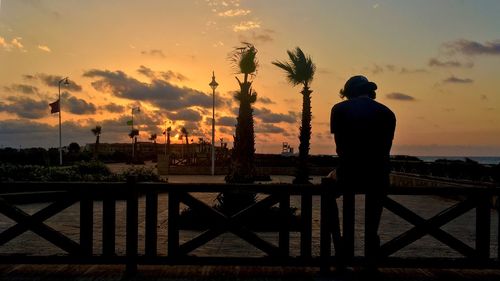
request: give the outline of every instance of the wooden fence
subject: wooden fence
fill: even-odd
[[[361,191],[345,191],[333,187],[331,183],[325,182],[320,185],[260,184],[237,185],[225,184],[190,184],[136,183],[132,181],[126,183],[81,183],[67,182],[23,183],[19,182],[1,183],[0,194],[0,213],[17,223],[0,232],[0,264],[28,264],[32,263],[53,264],[125,264],[131,273],[141,264],[169,264],[238,265],[315,266],[326,268],[337,265],[361,265],[373,262],[380,267],[500,268],[500,250],[491,256],[491,245],[500,241],[491,241],[491,233],[495,231],[497,240],[500,229],[492,229],[492,225],[500,226],[500,222],[492,223],[491,197],[500,195],[499,188],[425,187],[392,187],[382,203],[384,208],[410,223],[414,227],[378,247],[375,237],[378,231],[365,227],[364,255],[354,255],[355,225],[355,196],[366,196],[365,202],[370,202],[370,196]],[[222,234],[231,233],[262,251],[264,255],[257,257],[240,256],[236,257],[196,256],[192,252]],[[259,194],[257,202],[230,216],[224,214],[197,198],[192,193],[216,193],[221,192],[249,192]],[[424,218],[392,199],[391,195],[424,196],[428,195],[447,196],[452,195],[461,198],[451,206],[429,218]],[[32,231],[67,254],[61,255],[28,255],[17,253],[2,254],[2,246],[27,231]],[[452,258],[446,255],[424,258],[396,257],[392,255],[425,235],[429,235],[461,254],[461,258]],[[45,221],[69,207],[79,202],[79,242],[72,239],[48,225]],[[278,205],[279,218],[276,222],[277,244],[261,238],[247,223],[258,212]],[[209,226],[196,237],[184,243],[180,242],[179,235],[182,230],[180,219],[181,203],[203,214]],[[465,213],[475,209],[475,220],[468,223],[475,224],[475,245],[470,246],[440,228]],[[117,201],[126,201],[126,232],[125,253],[116,253],[116,233]],[[158,244],[158,224],[159,194],[168,194],[167,240],[164,245]],[[332,232],[338,224],[337,207],[335,198],[342,202],[343,256],[335,255],[332,249]],[[319,245],[319,254],[313,254],[313,197],[320,200]],[[291,196],[300,196],[300,218],[298,227],[292,227],[289,217]],[[34,202],[41,199],[49,200],[50,204],[33,214],[28,214],[18,206],[19,202]],[[139,198],[145,198],[144,239],[139,239]],[[299,254],[292,255],[290,249],[290,233],[300,232]],[[94,205],[97,201],[102,202],[102,225],[96,226]],[[95,251],[95,227],[102,228],[101,248]],[[365,220],[371,219],[371,205],[365,205]],[[138,247],[144,241],[144,252],[139,254]],[[166,254],[158,254],[158,248],[167,249]]]

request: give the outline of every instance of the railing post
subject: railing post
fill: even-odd
[[[354,255],[354,241],[355,219],[355,193],[350,190],[344,190],[343,197],[343,237],[342,241],[343,247],[343,254],[344,262],[347,263],[353,259]]]
[[[131,176],[127,178],[127,192],[128,190],[126,213],[126,254],[127,258],[126,271],[127,275],[134,275],[137,271],[137,262],[138,240],[138,195],[135,176]]]
[[[91,256],[93,252],[93,202],[89,195],[84,192],[80,193],[81,198],[80,203],[80,245],[82,250],[82,254],[86,256]]]
[[[289,235],[290,233],[290,221],[291,223],[290,214],[290,194],[283,192],[280,196],[280,201],[279,205],[280,209],[280,215],[281,219],[279,231],[279,245],[280,253],[282,257],[289,257],[290,239]]]
[[[480,259],[485,259],[489,258],[490,252],[490,227],[491,217],[490,208],[489,195],[479,195],[477,200],[476,213],[476,250]]]
[[[379,211],[378,204],[382,202],[377,202],[378,196],[376,196],[367,191],[365,194],[365,223],[365,242],[364,253],[368,263],[371,267],[376,261],[376,257],[378,250],[378,244],[379,244],[377,232],[378,224],[379,216],[378,218]]]
[[[103,255],[108,256],[113,256],[115,253],[115,249],[116,215],[116,202],[111,196],[106,194],[103,200],[103,209],[102,232],[102,247]]]
[[[146,213],[145,246],[145,254],[148,256],[157,256],[157,232],[158,210],[158,194],[155,190],[146,194]]]
[[[321,213],[320,222],[320,270],[322,274],[328,274],[330,269],[331,247],[331,231],[330,233],[331,225],[331,218],[330,197],[330,192],[324,190],[321,193],[321,206],[320,215]]]
[[[312,195],[309,193],[302,193],[301,198],[301,225],[300,248],[300,253],[301,257],[306,258],[311,258],[312,228]]]
[[[168,231],[168,256],[171,257],[178,255],[179,251],[179,226],[178,222],[179,218],[179,206],[180,202],[179,199],[179,195],[176,191],[172,191],[168,193],[169,200],[168,198],[168,227],[167,225]]]

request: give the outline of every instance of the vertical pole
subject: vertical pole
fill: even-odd
[[[61,102],[61,81],[63,81],[62,79],[59,83],[58,87],[59,89],[59,101],[58,99],[59,107],[59,163],[62,167],[62,139],[61,120],[61,113],[62,109]]]
[[[300,242],[301,246],[300,247],[301,251],[300,255],[304,258],[311,258],[312,229],[312,196],[309,192],[308,194],[302,193],[301,198],[301,234]]]
[[[165,132],[164,130],[165,138],[165,152],[164,155],[165,153],[165,158],[166,160],[167,152],[167,121],[165,121]]]
[[[138,237],[138,197],[136,184],[136,177],[130,176],[127,180],[127,191],[128,193],[126,205],[126,254],[127,258],[126,267],[126,271],[127,275],[134,275],[137,271],[137,265]]]
[[[212,126],[212,142],[211,161],[211,171],[212,177],[215,173],[215,89],[213,89],[213,107]]]
[[[322,274],[328,274],[330,270],[331,244],[330,227],[331,223],[330,216],[331,215],[329,205],[329,192],[322,192],[320,196],[321,196],[320,222],[320,270]]]
[[[130,139],[132,139],[132,157],[131,161],[133,165],[134,162],[134,152],[135,154],[134,140],[135,136],[134,136]],[[133,132],[134,128],[134,113],[133,115],[134,111],[134,108],[132,108],[131,112],[132,118],[131,133]]]
[[[280,196],[280,200],[279,207],[281,220],[279,230],[279,247],[280,253],[282,257],[289,257],[290,241],[290,194],[286,193],[282,193]]]

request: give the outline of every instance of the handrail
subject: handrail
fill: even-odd
[[[90,182],[1,182],[0,193],[0,212],[19,223],[0,233],[0,251],[4,244],[28,230],[32,231],[69,254],[64,256],[25,256],[0,254],[0,263],[87,263],[94,264],[107,263],[126,264],[128,270],[134,271],[138,264],[239,264],[296,265],[328,267],[332,265],[364,264],[375,261],[380,266],[480,267],[500,268],[500,249],[495,258],[490,256],[491,243],[490,236],[492,223],[490,204],[491,198],[500,196],[500,188],[482,187],[389,187],[387,195],[406,195],[413,196],[430,195],[463,197],[459,202],[426,220],[390,198],[380,202],[386,209],[412,224],[413,228],[380,246],[380,252],[374,251],[373,237],[377,232],[365,225],[365,256],[354,256],[355,231],[354,227],[355,195],[366,196],[366,202],[372,200],[366,189],[345,190],[326,179],[321,185],[266,184],[200,184],[123,182],[117,183]],[[231,232],[268,255],[257,258],[244,257],[197,257],[188,255],[193,250],[225,232]],[[263,194],[264,198],[234,215],[223,214],[194,197],[189,193],[214,193],[236,191]],[[430,235],[465,256],[459,259],[443,257],[416,259],[391,257],[390,255],[425,235]],[[279,205],[279,221],[277,221],[278,245],[267,242],[255,234],[245,221],[257,211],[273,205]],[[62,211],[76,202],[80,202],[80,239],[77,243],[45,224],[45,220]],[[179,241],[180,221],[179,211],[181,202],[204,214],[211,227],[195,238],[183,244]],[[439,228],[471,209],[476,209],[476,247],[467,245]],[[287,217],[290,206],[290,196],[300,196],[301,219],[300,224],[300,256],[290,256],[290,222]],[[15,206],[13,198],[36,197],[44,193],[53,194],[53,203],[31,216]],[[120,200],[126,200],[126,255],[117,255],[115,250],[117,205]],[[158,231],[159,194],[168,194],[168,245],[158,245]],[[320,208],[320,256],[311,254],[312,234],[312,208]],[[97,254],[94,248],[95,200],[102,200],[102,248]],[[144,254],[138,254],[139,232],[139,199],[145,195]],[[333,226],[339,226],[336,200],[341,195],[343,202],[343,238],[331,232]],[[333,238],[336,252],[341,238],[344,252],[342,256],[331,256],[331,239]],[[167,256],[158,254],[157,247],[169,248]],[[320,196],[320,207],[312,204],[312,196]],[[365,209],[367,219],[372,213],[368,204]]]

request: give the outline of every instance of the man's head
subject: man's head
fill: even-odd
[[[375,90],[377,89],[377,85],[375,83],[371,82],[365,77],[361,75],[357,75],[348,79],[344,86],[344,88],[340,90],[340,94],[341,98],[345,98],[349,99],[365,95],[375,100],[376,95]]]

